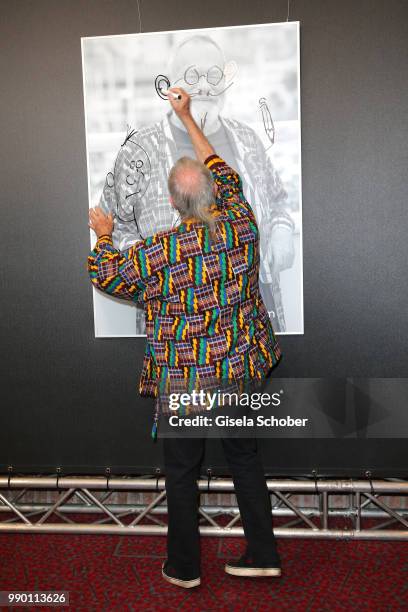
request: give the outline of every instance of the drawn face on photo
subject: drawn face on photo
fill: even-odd
[[[183,43],[175,53],[170,70],[171,86],[182,87],[191,97],[191,112],[197,123],[208,133],[218,124],[218,116],[224,104],[226,91],[232,83],[227,80],[227,67],[220,49],[208,39],[204,40],[199,37],[194,37]]]

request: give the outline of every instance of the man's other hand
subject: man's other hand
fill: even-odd
[[[170,103],[173,109],[177,115],[181,120],[186,117],[190,116],[190,96],[184,89],[177,87],[172,87],[167,91],[177,94],[181,95],[181,99],[177,99],[170,95],[168,97]]]
[[[113,216],[111,212],[106,216],[99,206],[95,207],[90,209],[89,212],[89,221],[88,226],[93,229],[96,234],[98,238],[104,235],[111,235],[113,230],[114,225],[113,220]]]

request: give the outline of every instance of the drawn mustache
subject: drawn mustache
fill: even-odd
[[[195,101],[216,102],[214,101],[216,100],[212,100],[209,95],[203,95],[198,93],[193,95],[191,94],[190,93],[190,97],[194,98]]]
[[[233,82],[231,82],[222,90],[216,93],[214,93],[210,91],[208,93],[203,95],[200,91],[192,92],[188,92],[191,98],[192,97],[201,96],[201,98],[199,99],[206,100],[210,97],[216,97],[222,94],[223,93],[233,85]]]

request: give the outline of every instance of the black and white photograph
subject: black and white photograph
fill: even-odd
[[[299,22],[259,25],[82,38],[82,51],[89,192],[89,207],[99,205],[105,213],[112,212],[114,216],[113,242],[117,249],[124,250],[146,237],[175,226],[180,221],[169,202],[167,178],[172,165],[182,156],[194,157],[194,151],[185,128],[171,108],[165,93],[170,86],[181,87],[191,95],[192,114],[217,151],[243,178],[244,194],[254,209],[261,232],[259,284],[273,328],[279,334],[303,334],[302,212],[301,181]],[[144,313],[141,307],[115,300],[110,296],[94,291],[94,320],[96,337],[145,335]],[[91,244],[95,236],[91,230]]]

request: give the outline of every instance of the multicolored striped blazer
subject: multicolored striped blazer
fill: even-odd
[[[172,380],[184,382],[186,390],[196,388],[197,381],[211,378],[221,380],[243,380],[263,379],[281,358],[282,354],[258,287],[260,257],[259,252],[259,229],[252,209],[243,194],[241,177],[222,159],[213,153],[203,162],[210,170],[218,187],[217,198],[210,208],[217,221],[216,238],[212,240],[208,229],[203,223],[191,218],[186,219],[175,228],[157,233],[123,251],[115,249],[110,235],[100,236],[88,257],[88,270],[92,284],[98,289],[115,297],[132,301],[144,302],[147,340],[139,387],[140,395],[157,397],[162,384]],[[158,409],[156,405],[154,432],[156,432]]]

